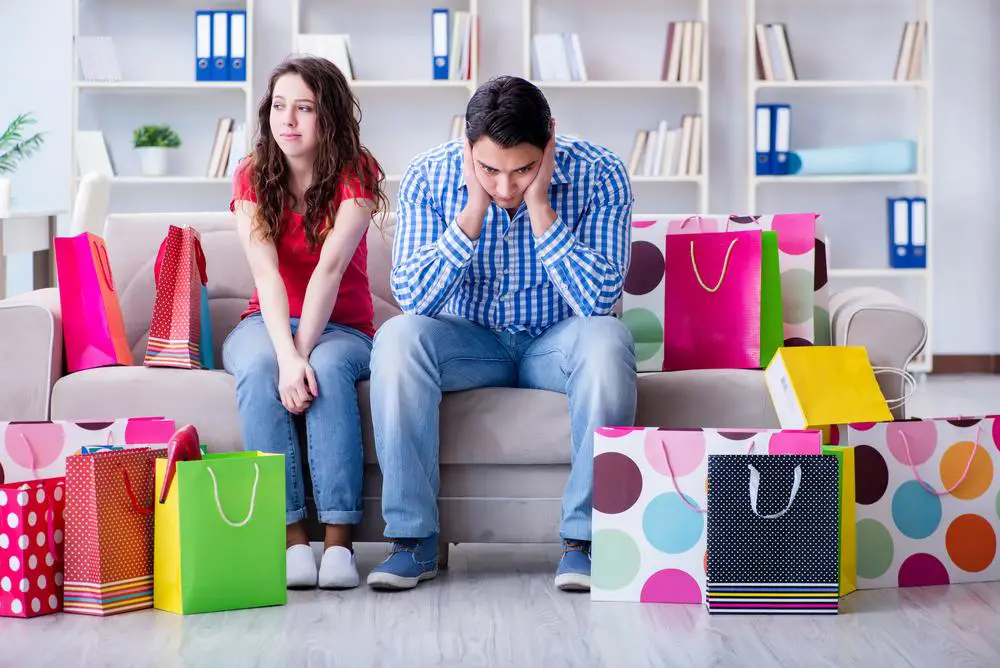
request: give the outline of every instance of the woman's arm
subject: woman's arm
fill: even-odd
[[[279,368],[279,393],[286,409],[292,412],[302,412],[308,405],[310,399],[306,385],[306,375],[311,375],[311,370],[299,369],[299,364],[306,366],[296,350],[289,323],[289,310],[287,294],[283,280],[278,270],[277,252],[273,241],[263,241],[252,233],[252,221],[258,205],[241,199],[235,203],[238,233],[249,263],[257,291],[262,316],[277,357]],[[298,375],[298,382],[293,378]]]
[[[332,229],[326,237],[321,248],[319,261],[311,276],[307,287],[298,329],[295,336],[295,348],[304,360],[308,358],[330,319],[339,290],[342,278],[361,240],[367,231],[372,219],[374,203],[366,199],[345,199],[339,206]]]

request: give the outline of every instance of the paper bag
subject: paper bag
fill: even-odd
[[[183,368],[202,368],[201,341],[202,288],[207,279],[205,259],[201,247],[199,234],[192,226],[179,227],[171,225],[160,247],[155,264],[156,294],[144,362],[145,366],[159,366]]]

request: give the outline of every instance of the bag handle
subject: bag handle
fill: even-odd
[[[697,214],[689,216],[682,220],[679,226],[679,229],[684,230],[688,223],[693,221],[697,223],[699,232],[704,232],[704,220],[702,216]],[[728,217],[725,224],[724,232],[728,232],[732,220]]]
[[[207,285],[208,279],[207,274],[206,259],[200,240],[197,236],[193,236],[193,240],[197,264],[198,266],[201,282],[203,285]]]
[[[128,472],[123,464],[118,463],[118,467],[123,479],[126,492],[133,510],[138,514],[143,516],[147,516],[153,513],[155,504],[147,507],[140,504],[131,484]]]
[[[114,282],[106,249],[103,243],[99,244],[95,243],[94,245],[97,250],[97,257],[99,265],[109,291],[116,292],[116,288]]]
[[[717,292],[720,288],[727,272],[731,254],[738,239],[733,239],[728,248],[725,257],[722,270],[718,281],[714,287],[710,288],[706,285],[701,276],[698,268],[695,256],[695,243],[693,239],[690,243],[690,252],[692,265],[696,278],[703,289],[711,293]]]
[[[901,397],[885,400],[891,409],[904,405],[915,394],[917,387],[917,382],[914,376],[906,370],[893,367],[883,367],[879,366],[873,368],[875,375],[884,374],[896,375],[902,378],[904,382],[904,393]],[[905,392],[905,387],[908,382],[909,390]]]
[[[942,496],[950,494],[962,484],[966,479],[970,471],[978,449],[981,435],[981,424],[977,428],[976,438],[972,447],[969,459],[963,472],[959,479],[951,487],[940,492],[936,491],[932,488],[923,480],[912,459],[908,441],[905,433],[901,429],[899,433],[904,446],[907,458],[907,462],[917,481],[926,491],[936,496]]]
[[[55,506],[54,489],[51,493],[47,494],[48,506],[48,514],[46,514],[47,537],[49,548],[49,552],[55,563],[62,561],[62,559],[55,547],[55,523],[57,514]]]
[[[697,512],[703,514],[707,513],[707,509],[702,509],[688,501],[686,497],[679,489],[675,475],[670,464],[668,450],[665,442],[661,442],[661,449],[662,449],[667,470],[669,476],[675,491],[685,505]]]
[[[259,480],[259,466],[257,462],[254,462],[255,478],[251,496],[249,509],[247,515],[242,521],[238,522],[229,519],[222,507],[220,499],[217,478],[211,466],[205,467],[212,479],[217,510],[220,516],[226,523],[235,528],[239,528],[245,526],[252,518],[255,507],[255,501]]]
[[[801,465],[795,465],[793,485],[788,503],[784,509],[780,512],[768,515],[761,515],[758,509],[758,495],[760,483],[760,472],[751,464],[747,464],[750,471],[749,484],[750,502],[752,511],[755,515],[764,519],[774,519],[782,517],[790,510],[800,488],[802,475]]]
[[[28,454],[30,459],[29,467],[35,480],[39,479],[36,457],[28,438],[22,431],[17,431],[18,435],[23,443],[24,447]]]

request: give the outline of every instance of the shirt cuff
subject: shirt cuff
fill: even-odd
[[[447,260],[458,268],[464,268],[470,263],[472,255],[476,247],[476,242],[468,238],[459,226],[456,220],[446,227],[438,242],[438,249]]]
[[[557,263],[572,251],[576,241],[572,232],[563,222],[562,217],[557,217],[541,237],[535,239],[536,250],[543,264],[550,265]]]

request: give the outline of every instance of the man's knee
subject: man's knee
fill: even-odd
[[[598,316],[581,319],[576,344],[575,357],[581,362],[590,362],[619,364],[623,362],[635,368],[635,356],[633,339],[630,331],[620,319],[612,316]]]
[[[425,356],[428,347],[430,330],[435,321],[432,317],[409,314],[401,314],[388,320],[380,326],[374,338],[371,360],[372,375],[382,372],[393,372],[414,362]]]

